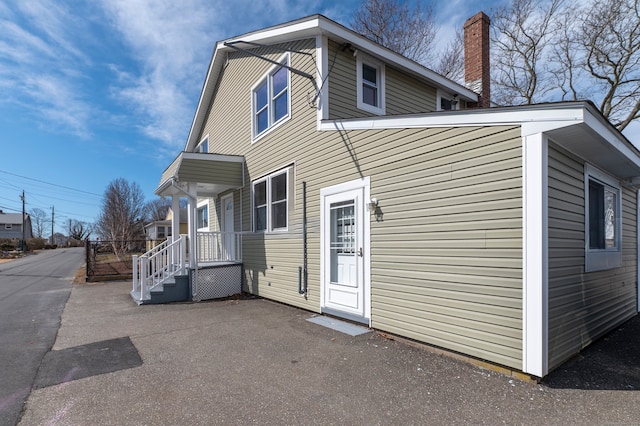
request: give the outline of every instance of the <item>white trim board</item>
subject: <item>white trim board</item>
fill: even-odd
[[[523,150],[523,279],[522,307],[523,311],[522,338],[523,343],[522,354],[523,359],[522,371],[543,378],[548,372],[548,211],[548,139],[543,133],[522,138]]]

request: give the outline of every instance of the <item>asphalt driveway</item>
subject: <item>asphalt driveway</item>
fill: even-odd
[[[378,424],[636,424],[640,422],[640,321],[636,318],[557,371],[541,384],[529,383],[388,338],[375,332],[352,336],[306,321],[312,313],[261,299],[234,300],[149,306],[138,306],[128,297],[129,282],[75,285],[62,316],[62,322],[53,351],[46,357],[36,382],[42,385],[31,392],[20,425],[120,425],[307,424],[373,425]],[[66,363],[61,361],[75,356],[76,361]],[[104,368],[92,370],[98,364]]]

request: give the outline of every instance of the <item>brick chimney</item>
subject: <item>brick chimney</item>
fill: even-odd
[[[486,108],[490,107],[490,74],[489,51],[489,33],[490,19],[485,13],[480,12],[467,20],[464,25],[464,50],[465,72],[465,83],[468,88],[479,94],[478,102],[475,106],[479,108]],[[467,106],[474,107],[473,103]]]

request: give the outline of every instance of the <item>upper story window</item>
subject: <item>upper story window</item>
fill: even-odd
[[[254,231],[278,231],[287,230],[288,225],[289,205],[289,188],[290,168],[279,171],[255,181],[252,186],[253,190]]]
[[[276,65],[270,69],[268,73],[252,88],[252,118],[253,135],[254,139],[258,138],[277,125],[287,120],[290,116],[290,74],[287,68]],[[278,62],[283,65],[289,66],[290,57],[287,52]]]
[[[456,95],[451,95],[447,93],[439,91],[438,89],[437,94],[437,111],[442,111],[459,110],[458,106],[459,102]]]
[[[208,136],[207,136],[197,145],[194,152],[201,153],[207,153],[209,152],[208,145]]]
[[[209,225],[208,204],[208,200],[205,204],[199,205],[197,209],[197,228],[200,230],[208,230]]]
[[[385,79],[384,64],[369,58],[362,58],[363,55],[358,55],[356,60],[357,72],[357,108],[372,113],[381,115],[385,114]]]
[[[621,190],[619,182],[610,176],[591,166],[585,165],[585,271],[594,271],[618,267],[622,266],[621,247]]]
[[[5,230],[11,230],[12,228],[12,224],[5,224]]]

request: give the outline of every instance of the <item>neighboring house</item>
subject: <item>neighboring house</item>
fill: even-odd
[[[638,313],[638,186],[640,178],[640,152],[587,101],[489,109],[488,18],[480,13],[465,23],[466,80],[480,95],[372,42],[319,14],[217,43],[185,148],[163,174],[156,194],[189,200],[189,250],[200,254],[189,262],[191,280],[208,272],[200,257],[205,236],[240,255],[226,258],[242,262],[242,289],[248,292],[315,312],[336,315],[381,330],[542,377],[597,338]],[[181,219],[174,216],[174,230]]]
[[[0,238],[18,239],[20,240],[24,238],[26,240],[33,238],[31,218],[28,214],[25,214],[24,225],[25,223],[25,231],[23,236],[23,217],[22,213],[6,213],[0,210]]]
[[[167,238],[172,236],[172,228],[171,224],[173,215],[171,207],[169,208],[165,220],[151,222],[144,227],[145,237],[146,235],[146,244],[147,250],[150,250],[158,244],[166,240]],[[187,208],[181,208],[179,216],[180,220],[179,229],[179,234],[187,234],[188,230],[187,219]]]

